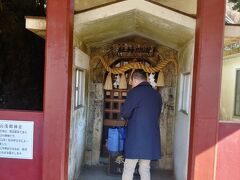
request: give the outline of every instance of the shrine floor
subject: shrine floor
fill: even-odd
[[[110,174],[110,176],[107,172],[107,166],[106,166],[100,165],[102,166],[84,167],[80,176],[78,179],[79,180],[121,180],[121,175],[114,175]],[[151,180],[174,180],[173,174],[172,171],[153,170],[151,170],[151,171]],[[134,180],[140,180],[140,178],[141,177],[138,176],[134,177]]]

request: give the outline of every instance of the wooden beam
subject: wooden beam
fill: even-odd
[[[215,155],[217,138],[220,95],[221,74],[223,54],[224,21],[225,13],[225,0],[198,0],[197,17],[195,49],[195,53],[192,90],[192,101],[190,133],[189,161],[188,168],[188,180],[215,180]]]
[[[70,119],[72,76],[72,63],[73,41],[73,4],[74,4],[73,0],[49,0],[47,6],[47,26],[46,30],[45,67],[44,94],[44,123],[43,146],[43,180],[68,180],[68,159]]]
[[[178,10],[165,5],[159,2],[158,2],[151,0],[145,0],[147,1],[154,4],[165,8],[178,13],[192,18],[196,19],[196,15],[195,14],[191,14]]]
[[[123,120],[115,120],[105,119],[104,122],[104,126],[126,126],[127,125],[127,121]]]

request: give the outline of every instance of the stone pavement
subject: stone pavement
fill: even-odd
[[[107,167],[105,166],[94,166],[92,167],[84,167],[80,176],[78,179],[79,180],[121,180],[121,175],[108,175],[107,172]],[[151,175],[151,180],[174,180],[172,171],[153,170],[152,170]],[[140,180],[140,177],[134,177],[134,180]]]

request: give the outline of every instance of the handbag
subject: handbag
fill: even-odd
[[[124,145],[126,137],[126,127],[113,127],[115,128],[110,128],[108,129],[108,133],[107,148],[109,152],[111,155],[115,155],[119,153],[123,152],[124,148]]]

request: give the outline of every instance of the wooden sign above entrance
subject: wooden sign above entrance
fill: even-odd
[[[152,45],[145,44],[133,43],[117,43],[119,44],[114,44],[112,47],[112,51],[113,55],[117,57],[130,58],[136,58],[149,57],[153,57],[156,47],[155,47]]]

